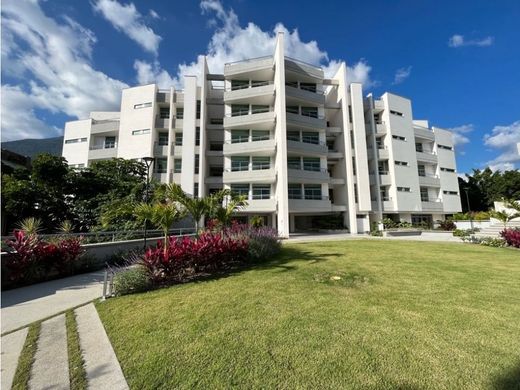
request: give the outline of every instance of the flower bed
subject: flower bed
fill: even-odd
[[[516,248],[520,248],[520,229],[516,228],[514,229],[507,229],[503,230],[500,234],[503,239],[504,239],[508,246],[511,246]]]

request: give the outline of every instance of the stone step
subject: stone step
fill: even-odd
[[[28,328],[24,328],[20,330],[2,337],[1,344],[1,389],[7,390],[11,389],[19,358],[27,336]]]

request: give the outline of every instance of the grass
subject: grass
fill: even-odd
[[[520,258],[519,251],[473,245],[375,240],[285,244],[282,254],[268,264],[235,272],[229,275],[145,293],[115,298],[96,305],[131,389],[199,388],[204,389],[253,388],[328,389],[352,388],[375,389],[517,389],[520,382]]]
[[[34,361],[34,357],[37,349],[37,343],[41,327],[41,323],[39,322],[30,326],[18,361],[18,365],[13,379],[12,390],[24,390],[28,388],[30,378],[31,368]]]
[[[78,330],[74,311],[70,310],[66,312],[67,347],[68,349],[69,375],[70,385],[70,390],[87,390],[87,383],[86,372],[84,366],[84,362],[81,351]]]

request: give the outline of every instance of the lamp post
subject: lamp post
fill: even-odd
[[[472,231],[473,229],[473,223],[472,214],[471,212],[469,199],[468,190],[466,187],[464,190],[465,192],[467,204],[469,217],[470,217],[470,224]]]
[[[146,165],[147,169],[147,176],[145,194],[145,203],[148,204],[149,198],[149,193],[150,173],[150,169],[156,158],[152,157],[145,157],[141,159],[143,160]],[[145,219],[144,224],[144,249],[146,249],[147,243],[147,219]]]

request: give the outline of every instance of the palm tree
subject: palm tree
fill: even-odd
[[[229,225],[232,217],[235,213],[235,212],[244,207],[247,206],[247,197],[243,195],[237,195],[233,193],[228,189],[224,189],[216,193],[210,197],[210,216],[216,219],[225,225]]]
[[[179,204],[190,214],[193,219],[195,223],[195,228],[197,234],[202,220],[209,213],[210,209],[210,203],[208,198],[201,198],[193,197],[184,192],[181,187],[177,184],[173,183],[168,185],[166,189],[166,195],[170,200]]]
[[[520,217],[520,213],[515,213],[511,214],[506,211],[501,211],[491,210],[489,215],[493,218],[497,219],[503,223],[505,228],[507,227],[507,223],[511,221],[511,220],[515,218]]]
[[[173,223],[183,218],[185,213],[172,203],[160,203],[158,202],[153,204],[141,203],[137,204],[134,210],[134,214],[139,220],[143,221],[147,220],[163,231],[164,239],[164,248],[167,249],[169,245],[168,232]]]
[[[43,230],[42,227],[42,223],[41,219],[32,217],[30,217],[22,220],[18,225],[21,230],[26,234],[29,236],[36,236]]]
[[[511,199],[505,199],[504,202],[507,208],[510,208],[516,210],[520,215],[520,201],[516,201]]]

